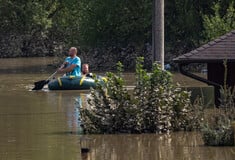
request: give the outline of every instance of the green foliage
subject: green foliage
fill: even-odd
[[[26,55],[24,53],[28,51],[27,55],[29,56],[34,54],[33,51],[37,48],[44,47],[50,50],[50,46],[53,51],[57,48],[53,45],[73,45],[78,44],[78,19],[77,15],[78,11],[78,2],[75,0],[68,0],[64,1],[56,0],[51,1],[47,0],[36,0],[32,1],[28,0],[17,1],[9,0],[0,0],[0,18],[1,16],[0,27],[1,39],[6,40],[2,42],[18,43],[12,47],[21,47],[19,48],[12,48],[15,50],[22,50],[23,54],[18,51],[18,54]],[[11,42],[12,37],[19,40],[15,42]]]
[[[79,44],[79,1],[75,0],[66,0],[62,1],[58,0],[53,1],[56,5],[55,9],[50,15],[52,16],[50,16],[53,21],[53,25],[50,31],[49,32],[49,37],[53,39],[55,42],[59,42],[64,45],[71,46],[78,46]]]
[[[218,109],[214,109],[214,113],[212,114],[208,120],[203,123],[202,124],[202,137],[205,144],[205,145],[214,146],[228,146],[235,145],[234,142],[234,132],[232,127],[232,123],[234,120],[235,113],[234,110],[234,106],[233,106],[230,108],[223,108],[222,106]]]
[[[45,6],[49,5],[44,3],[40,1],[30,1],[26,0],[22,1],[13,1],[9,0],[7,1],[0,1],[0,16],[2,19],[0,23],[1,23],[1,28],[0,28],[3,32],[3,28],[6,31],[14,31],[23,34],[27,33],[35,29],[39,28],[43,31],[48,29],[51,28],[52,24],[52,20],[48,18],[48,17],[50,13],[46,8]]]
[[[183,54],[192,50],[198,47],[206,41],[204,31],[205,31],[203,23],[203,15],[213,15],[213,11],[211,7],[215,2],[220,2],[220,6],[225,7],[229,2],[234,0],[219,1],[221,0],[208,0],[204,1],[194,0],[179,0],[175,1],[169,0],[165,0],[165,42],[166,54],[166,58],[174,57],[180,54]]]
[[[234,2],[230,3],[225,13],[221,13],[222,6],[219,2],[217,3],[215,3],[213,7],[214,15],[204,15],[203,18],[204,22],[203,23],[205,30],[205,32],[204,30],[207,39],[210,40],[214,39],[234,29],[235,29],[235,14]]]
[[[151,73],[147,73],[147,71],[143,69],[143,58],[138,58],[136,65],[136,85],[133,94],[130,94],[124,86],[124,81],[120,74],[116,75],[112,73],[107,73],[107,83],[104,85],[98,84],[96,89],[91,89],[91,98],[89,99],[90,109],[83,109],[81,112],[81,116],[83,120],[85,131],[89,133],[117,133],[121,132],[130,133],[153,133],[168,132],[172,130],[177,130],[186,129],[191,130],[197,128],[201,119],[199,112],[194,112],[200,107],[198,106],[193,107],[190,103],[190,96],[189,92],[183,91],[178,86],[174,86],[172,82],[172,78],[169,72],[161,70],[161,66],[154,64]],[[119,71],[122,71],[121,66],[119,62]]]
[[[170,73],[166,71],[162,71],[160,66],[158,64],[154,64],[152,69],[151,74],[147,74],[147,71],[143,69],[142,62],[143,64],[143,58],[138,58],[137,61],[136,73],[137,81],[136,79],[137,84],[134,90],[134,95],[136,98],[137,106],[141,109],[141,113],[143,118],[143,124],[142,129],[151,132],[166,132],[170,130],[179,130],[183,128],[189,130],[193,129],[198,128],[201,120],[202,114],[200,114],[202,109],[201,105],[198,103],[192,106],[190,102],[190,93],[181,89],[178,85],[173,85],[172,81],[172,77]]]
[[[1,38],[6,45],[10,47],[13,42],[18,44],[12,45],[13,51],[16,50],[17,54],[21,54],[20,51],[25,52],[30,56],[36,47],[40,49],[42,45],[53,53],[57,53],[60,48],[66,48],[70,46],[80,46],[89,50],[94,47],[107,48],[111,46],[124,47],[130,45],[137,49],[142,49],[146,43],[151,44],[152,34],[153,1],[151,0],[94,0],[90,1],[84,0],[32,0],[34,1],[26,0],[19,1],[7,0],[0,0],[0,32]],[[220,1],[216,0],[199,1],[191,0],[176,0],[178,1],[165,0],[165,28],[166,59],[170,60],[174,57],[182,53],[189,51],[203,43],[209,39],[216,37],[234,28],[234,13],[233,0]],[[215,7],[211,10],[211,6],[216,3]],[[115,55],[120,53],[111,53]],[[99,56],[104,53],[99,53]]]
[[[84,0],[36,0],[32,1],[28,0],[17,1],[9,0],[0,0],[0,33],[1,38],[6,45],[11,47],[19,55],[27,51],[29,56],[38,48],[41,53],[41,48],[45,48],[49,50],[43,52],[52,52],[57,54],[58,50],[62,50],[71,46],[80,46],[89,50],[94,47],[105,48],[109,48],[110,46],[125,47],[129,45],[134,46],[135,49],[142,50],[145,44],[151,44],[152,34],[153,4],[153,0],[131,0],[127,1],[123,0],[94,0],[90,1]],[[203,43],[229,31],[234,29],[234,0],[221,1],[217,0],[198,1],[192,0],[176,0],[178,1],[165,0],[165,28],[166,59],[169,60],[178,55],[189,51]],[[215,3],[213,9],[210,7]],[[120,54],[115,52],[110,54]],[[99,57],[104,53],[99,53]],[[117,57],[117,61],[121,57]],[[2,52],[6,52],[4,49]]]
[[[203,138],[205,145],[214,146],[227,146],[234,145],[234,134],[233,130],[231,126],[231,122],[227,116],[227,114],[221,113],[217,114],[219,115],[214,115],[213,118],[210,123],[208,122],[203,124],[202,128]]]
[[[129,132],[139,132],[138,126],[135,126],[138,124],[136,118],[136,108],[131,107],[133,104],[130,95],[124,87],[124,82],[122,78],[110,72],[107,75],[107,83],[103,84],[98,83],[96,89],[91,89],[91,97],[88,102],[92,109],[85,109],[81,110],[81,116],[85,127],[84,130],[85,132],[94,133],[106,133]]]
[[[147,38],[152,37],[150,36],[151,28],[151,10],[152,0],[130,0],[132,1],[118,0],[114,1],[110,0],[91,0],[93,1],[79,0],[79,22],[80,34],[81,42],[89,46],[97,46],[99,45],[104,46],[108,45],[111,46],[115,45],[117,46],[124,43],[126,45],[131,42],[136,43],[141,43],[145,42]]]
[[[123,0],[118,0],[114,1],[108,0],[94,0],[92,1],[80,0],[79,11],[79,25],[80,31],[79,37],[83,45],[88,46],[118,46],[120,45],[125,46],[131,43],[137,44],[136,46],[142,45],[147,42],[151,43],[152,33],[153,1],[149,0],[131,0],[127,1]],[[184,53],[199,45],[204,42],[203,27],[203,14],[212,15],[212,9],[210,8],[215,0],[200,1],[190,0],[178,0],[176,1],[166,0],[165,5],[165,28],[166,51],[174,54]],[[226,2],[220,5],[225,6]]]

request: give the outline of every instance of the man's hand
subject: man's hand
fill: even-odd
[[[61,68],[61,67],[57,69],[57,72],[60,73],[64,73],[63,68]]]
[[[73,70],[76,66],[76,64],[72,64],[72,65],[66,68],[61,67],[56,71],[59,73],[63,73],[72,72]],[[63,66],[63,65],[62,64],[62,66]]]

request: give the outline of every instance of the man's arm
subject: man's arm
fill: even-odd
[[[70,65],[69,67],[65,68],[60,68],[56,71],[59,73],[63,73],[72,72],[73,70],[77,65],[75,64]]]

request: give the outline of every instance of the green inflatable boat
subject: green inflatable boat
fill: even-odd
[[[94,88],[96,85],[95,80],[93,78],[84,76],[82,77],[68,76],[64,76],[66,77],[62,77],[55,79],[51,80],[48,84],[49,91],[50,90],[87,90],[91,88],[92,87]],[[99,76],[98,79],[100,81],[103,83],[107,80],[105,79],[107,78]]]

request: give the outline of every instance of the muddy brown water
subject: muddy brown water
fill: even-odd
[[[46,78],[53,72],[53,68],[48,68],[47,64],[53,63],[54,59],[38,58],[21,58],[19,59],[0,59],[0,139],[0,160],[80,160],[84,159],[91,160],[176,160],[213,160],[231,160],[235,159],[235,147],[207,147],[203,145],[200,133],[196,132],[179,132],[161,135],[157,134],[151,134],[131,135],[127,134],[113,135],[85,135],[86,146],[90,146],[91,150],[86,156],[81,157],[80,144],[80,138],[85,136],[80,135],[79,106],[86,106],[86,100],[88,91],[49,91],[46,89],[36,92],[30,90],[33,86],[33,82]],[[134,79],[133,74],[126,74],[127,79]],[[181,79],[181,75],[178,75],[176,79]],[[183,79],[185,84],[185,77]]]

